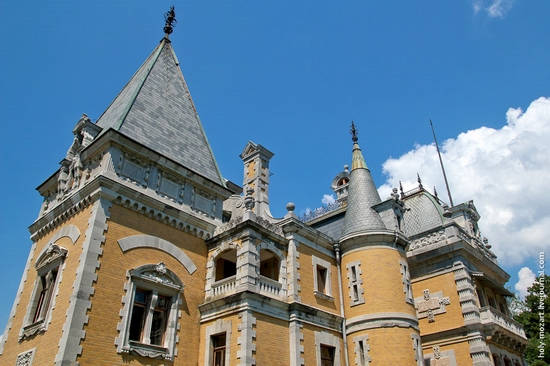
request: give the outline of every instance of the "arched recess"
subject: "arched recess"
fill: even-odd
[[[118,243],[122,251],[125,252],[132,249],[141,248],[151,248],[160,250],[170,255],[176,259],[188,270],[189,274],[193,274],[197,269],[196,265],[192,261],[185,253],[174,244],[158,237],[146,235],[135,235],[119,239]]]
[[[257,246],[257,249],[260,261],[260,275],[265,277],[270,278],[281,283],[286,284],[286,259],[284,254],[272,243],[267,242],[263,242]],[[274,265],[276,261],[278,268],[274,271],[269,269],[269,266]],[[267,264],[266,268],[262,267]]]
[[[210,256],[207,263],[207,288],[212,283],[217,281],[218,275],[217,276],[218,268],[217,264],[220,259],[230,260],[229,255],[233,256],[233,252],[235,254],[234,259],[236,268],[237,253],[239,246],[235,243],[228,242],[230,243],[222,243]]]

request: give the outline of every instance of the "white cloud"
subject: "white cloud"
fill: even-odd
[[[506,114],[507,124],[499,129],[483,127],[462,133],[457,137],[444,141],[441,147],[442,156],[455,205],[473,199],[476,206],[482,217],[480,224],[482,235],[488,238],[501,263],[508,265],[519,265],[528,257],[538,257],[539,252],[548,248],[547,229],[550,225],[550,194],[547,187],[550,178],[550,98],[539,98],[531,103],[524,113],[521,109],[510,108]],[[388,181],[378,190],[383,199],[389,196],[392,187],[398,187],[401,179],[405,190],[416,187],[416,173],[420,173],[424,187],[431,191],[436,185],[439,197],[448,202],[435,145],[416,145],[413,150],[396,159],[389,159],[382,165]]]
[[[522,299],[528,294],[527,289],[535,282],[536,276],[532,270],[527,267],[522,267],[518,273],[518,282],[514,285],[515,290],[519,292],[520,298]]]
[[[493,18],[503,18],[510,10],[513,4],[514,0],[491,0],[490,4],[486,5],[486,0],[474,0],[472,4],[473,5],[474,13],[475,14],[479,13],[482,9],[485,10],[488,15]]]
[[[322,199],[322,204],[325,205],[333,204],[335,201],[335,199],[333,195],[331,194],[324,194],[323,198]]]

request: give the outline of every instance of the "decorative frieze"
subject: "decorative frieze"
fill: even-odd
[[[431,233],[427,235],[412,241],[409,248],[409,252],[417,249],[435,244],[446,240],[445,230],[439,230],[439,231]]]

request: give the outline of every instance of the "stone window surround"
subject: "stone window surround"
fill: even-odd
[[[346,265],[347,271],[348,283],[350,302],[350,306],[354,306],[366,303],[365,302],[365,298],[363,297],[364,291],[363,286],[363,281],[361,277],[362,272],[360,267],[361,265],[361,261],[357,260]],[[357,298],[354,297],[354,286],[358,287],[357,288]],[[355,279],[353,274],[355,271]]]
[[[355,364],[359,366],[366,366],[371,363],[372,360],[368,353],[370,351],[370,347],[367,342],[369,338],[368,335],[363,335],[352,338],[355,345],[354,349],[356,357],[355,358]]]
[[[66,257],[68,252],[66,248],[57,245],[50,242],[43,250],[36,260],[35,267],[37,274],[35,281],[34,286],[27,309],[23,326],[20,332],[19,338],[22,339],[32,336],[37,333],[46,331],[51,319],[52,311],[55,307],[55,299],[57,295],[62,276]],[[51,291],[47,299],[47,309],[42,317],[36,321],[33,321],[37,309],[39,298],[41,294],[42,278],[53,270],[57,270],[57,274]]]
[[[325,345],[327,346],[334,347],[335,350],[334,355],[334,366],[340,366],[341,351],[340,348],[340,338],[328,332],[324,331],[314,331],[315,338],[316,356],[317,365],[321,365],[321,345]]]
[[[163,262],[156,264],[148,264],[128,271],[125,286],[126,295],[122,297],[123,308],[120,312],[121,320],[117,327],[120,336],[115,339],[118,353],[134,353],[144,357],[157,358],[162,358],[168,360],[173,360],[177,353],[176,343],[178,342],[178,338],[176,334],[179,329],[179,324],[181,299],[180,292],[182,292],[184,286],[180,279],[169,269],[165,267]],[[135,293],[137,288],[156,292],[161,295],[171,297],[167,322],[167,326],[165,332],[163,346],[152,345],[144,343],[133,342],[129,340],[129,331]]]
[[[211,325],[206,327],[205,345],[209,345],[205,349],[204,366],[211,366],[212,363],[213,349],[211,338],[213,336],[225,333],[226,337],[225,354],[226,352],[225,362],[225,366],[229,366],[231,357],[231,351],[230,347],[231,343],[232,323],[231,320],[227,321],[221,319],[217,319],[215,323]]]
[[[312,262],[314,285],[314,292],[315,296],[322,298],[326,300],[334,300],[332,293],[332,268],[330,262],[324,260],[313,255],[312,256]],[[319,280],[318,275],[319,273],[319,267],[326,269],[325,284],[325,293],[318,292]]]
[[[411,280],[410,276],[409,267],[407,262],[403,260],[399,260],[400,268],[400,272],[402,275],[403,291],[405,294],[405,300],[407,303],[414,304],[414,300],[413,297]]]

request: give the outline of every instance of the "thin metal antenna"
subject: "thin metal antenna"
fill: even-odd
[[[451,193],[445,171],[441,155],[436,137],[432,121],[430,118],[430,123],[433,135],[434,136],[434,140],[436,147],[438,155],[442,170],[445,183],[448,194],[451,207],[455,207],[454,206],[452,198]]]

